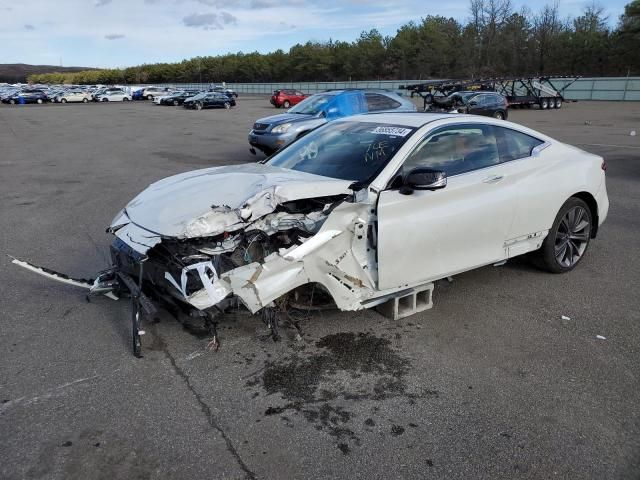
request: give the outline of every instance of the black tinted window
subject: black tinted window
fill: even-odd
[[[533,148],[543,143],[543,141],[529,135],[513,130],[502,127],[494,127],[501,162],[504,162],[531,156]]]
[[[399,107],[401,103],[385,95],[373,93],[366,93],[365,96],[369,112],[394,109]]]
[[[469,124],[442,128],[426,136],[418,145],[405,162],[403,168],[405,172],[417,167],[424,167],[444,171],[448,177],[499,164],[500,160],[496,138],[492,126]]]

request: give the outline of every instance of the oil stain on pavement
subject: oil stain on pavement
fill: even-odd
[[[266,363],[261,380],[246,383],[250,387],[260,385],[268,395],[279,394],[287,403],[283,405],[268,407],[265,412],[266,416],[281,415],[283,420],[289,422],[286,412],[298,412],[318,430],[324,431],[336,438],[336,447],[345,455],[349,455],[353,446],[361,445],[353,419],[357,416],[348,406],[364,400],[377,402],[392,398],[406,399],[409,404],[413,404],[417,398],[437,397],[438,392],[430,390],[412,392],[405,379],[411,367],[409,361],[392,348],[391,341],[368,333],[343,332],[324,336],[314,344],[316,348],[295,352],[280,360]],[[393,436],[401,435],[405,428],[394,425],[389,433]],[[356,423],[370,428],[376,422],[368,418]]]

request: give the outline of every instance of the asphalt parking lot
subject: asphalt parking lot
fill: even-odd
[[[630,136],[630,130],[640,131],[639,103],[578,102],[556,111],[512,110],[509,118],[606,158],[610,214],[579,268],[567,275],[551,275],[537,270],[524,258],[466,273],[435,287],[434,309],[393,323],[374,312],[315,312],[302,322],[303,340],[298,343],[288,331],[278,344],[268,338],[261,320],[242,313],[228,316],[221,325],[221,350],[206,351],[207,339],[188,332],[168,314],[162,314],[159,323],[145,325],[144,359],[135,359],[130,352],[129,304],[101,298],[86,302],[83,292],[16,268],[4,254],[0,262],[2,289],[0,304],[0,479],[192,479],[290,478],[447,479],[506,478],[640,479],[640,136]],[[256,118],[278,113],[265,98],[240,97],[236,109],[194,111],[134,102],[119,104],[0,106],[0,251],[78,277],[91,277],[106,265],[110,237],[103,230],[125,203],[150,183],[173,174],[203,167],[256,161],[248,150],[247,131]]]

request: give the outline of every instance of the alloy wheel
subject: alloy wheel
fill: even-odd
[[[590,218],[588,213],[584,207],[580,206],[576,206],[567,211],[558,226],[554,243],[556,260],[561,267],[569,268],[578,263],[585,251],[589,242],[591,230]]]

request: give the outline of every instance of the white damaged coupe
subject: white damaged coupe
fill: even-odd
[[[374,307],[394,319],[430,308],[433,281],[536,250],[538,264],[553,273],[568,272],[580,262],[608,212],[604,159],[516,124],[477,116],[413,113],[391,113],[354,116],[328,123],[289,145],[263,163],[210,168],[177,175],[154,183],[125,206],[107,230],[116,236],[111,248],[113,265],[91,282],[82,282],[15,259],[15,263],[52,278],[88,288],[90,294],[132,294],[134,352],[140,354],[140,313],[153,313],[156,303],[168,304],[205,319],[215,331],[215,317],[234,305],[244,305],[252,314],[262,310],[272,330],[277,328],[278,312],[289,298],[298,298],[301,290],[313,288],[332,300],[339,309],[348,311]]]

